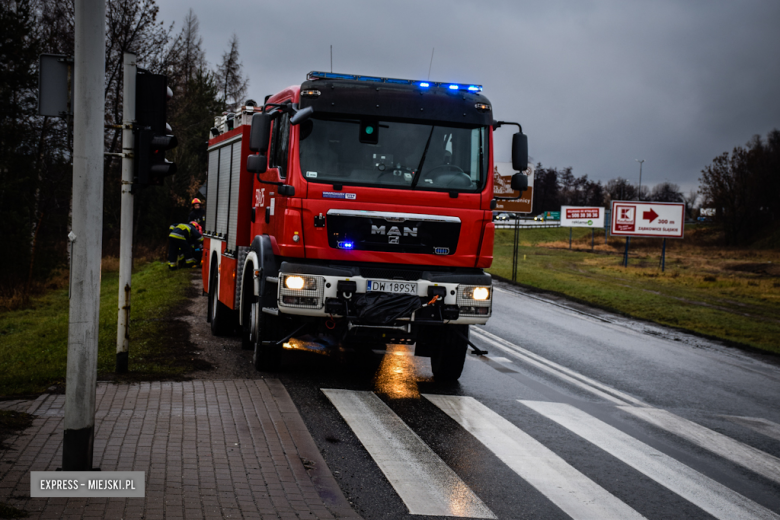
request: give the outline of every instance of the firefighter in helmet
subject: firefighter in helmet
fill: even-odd
[[[192,208],[189,214],[188,222],[196,222],[200,225],[202,230],[205,225],[206,215],[205,209],[203,209],[203,205],[202,201],[198,198],[194,198],[191,202],[191,206]]]
[[[198,267],[200,260],[196,259],[195,250],[201,250],[203,239],[201,226],[197,222],[193,222],[176,224],[170,226],[168,257],[168,266],[170,270],[176,269],[180,260],[183,260],[186,267]]]

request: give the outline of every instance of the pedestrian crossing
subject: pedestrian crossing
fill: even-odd
[[[498,518],[486,503],[387,405],[372,392],[334,389],[322,389],[324,393],[382,471],[411,514],[416,515],[480,518]],[[537,439],[474,397],[425,394],[421,396],[444,413],[557,508],[573,519],[638,519],[646,516],[619,498]],[[611,465],[610,472],[621,464],[645,479],[649,479],[700,509],[703,515],[725,520],[760,519],[780,519],[780,515],[651,446],[571,404],[525,400],[516,400],[516,411],[539,416],[554,426],[566,430],[604,453],[598,464]],[[629,406],[622,400],[616,409],[703,448],[776,483],[780,460],[768,454],[664,410],[646,407]],[[774,423],[761,419],[762,428],[771,430]],[[613,396],[609,389],[601,391]]]
[[[574,468],[542,444],[487,407],[470,397],[431,395],[423,395],[473,435],[521,477],[546,496],[572,518],[594,520],[613,518],[627,520],[645,518]]]
[[[436,516],[454,516],[491,519],[497,518],[461,479],[386,405],[373,392],[330,389],[322,389],[324,393],[348,424],[407,506],[410,514]]]

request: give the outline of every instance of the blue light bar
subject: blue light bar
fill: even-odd
[[[422,88],[444,88],[454,91],[461,91],[463,90],[475,93],[481,92],[484,88],[480,85],[463,85],[451,83],[436,82],[393,78],[387,78],[368,76],[364,76],[326,72],[311,71],[307,76],[307,80],[324,79],[337,79],[387,83],[394,84],[413,85]]]
[[[389,78],[385,78],[385,82],[387,83],[400,84],[413,84],[412,80],[398,79]]]
[[[354,249],[354,242],[350,241],[339,241],[337,244],[340,249],[343,249],[350,250]]]

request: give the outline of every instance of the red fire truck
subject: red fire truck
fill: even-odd
[[[370,348],[390,342],[415,342],[415,355],[430,357],[435,379],[449,381],[460,378],[469,342],[469,325],[486,323],[491,314],[493,290],[490,275],[483,270],[491,265],[493,256],[493,131],[502,125],[518,125],[512,144],[513,166],[520,172],[527,165],[527,140],[519,124],[493,121],[491,105],[479,85],[431,82],[329,73],[310,72],[305,81],[266,98],[262,107],[250,106],[217,118],[208,147],[208,196],[202,276],[209,299],[208,318],[215,336],[241,330],[244,348],[252,349],[257,370],[277,370],[285,347],[303,334],[333,344]],[[514,175],[511,188],[522,191],[528,183],[524,174]]]

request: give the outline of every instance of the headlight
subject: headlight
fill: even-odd
[[[318,309],[322,307],[323,303],[324,279],[320,276],[300,274],[292,274],[288,275],[280,274],[280,286],[278,296],[278,303],[280,307],[308,309]]]
[[[471,300],[484,301],[488,299],[490,295],[490,289],[487,287],[471,286],[467,286],[462,289],[462,298],[466,300]]]
[[[485,300],[489,297],[489,292],[488,288],[482,287],[478,287],[473,289],[473,298],[476,300]]]
[[[492,286],[464,285],[460,285],[457,291],[457,305],[459,309],[461,317],[489,317],[491,313],[492,302],[491,298],[492,294]]]
[[[284,285],[287,289],[298,290],[317,290],[317,282],[315,277],[295,275],[288,275],[290,276],[285,276]]]

